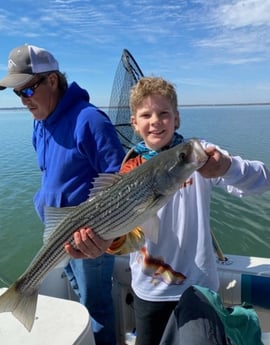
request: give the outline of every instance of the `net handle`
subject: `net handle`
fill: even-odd
[[[142,76],[143,78],[143,74],[141,70],[136,61],[132,55],[127,49],[123,49],[121,60],[122,58],[122,61],[123,65],[127,71],[131,74],[135,82],[137,82]],[[132,64],[135,65],[136,68],[133,67]],[[132,63],[130,61],[131,59]]]

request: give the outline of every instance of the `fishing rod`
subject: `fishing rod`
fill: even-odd
[[[214,231],[211,231],[212,243],[218,259],[219,264],[220,263],[224,263],[228,261],[227,257],[224,256],[220,246],[213,232]]]

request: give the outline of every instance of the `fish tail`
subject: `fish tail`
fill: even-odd
[[[32,328],[34,322],[36,310],[38,294],[38,290],[37,289],[31,292],[31,294],[24,294],[17,289],[17,285],[14,284],[0,296],[0,313],[5,312],[12,312],[15,317],[24,325],[26,329],[30,332]]]

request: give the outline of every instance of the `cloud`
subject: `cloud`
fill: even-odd
[[[86,46],[92,43],[103,44],[119,44],[124,41],[133,44],[149,44],[153,51],[159,46],[163,46],[165,50],[177,44],[182,45],[184,42],[188,49],[210,49],[214,52],[226,51],[232,54],[244,54],[250,52],[268,52],[269,41],[270,5],[270,0],[252,0],[220,1],[212,0],[206,1],[202,0],[180,1],[169,0],[165,3],[160,0],[132,0],[110,2],[101,0],[95,3],[84,0],[53,0],[45,2],[40,0],[36,0],[34,7],[32,0],[24,0],[23,7],[19,1],[11,0],[9,8],[0,10],[0,27],[3,33],[17,38],[19,33],[24,37],[39,37],[44,40],[48,37],[62,37],[63,41],[72,40],[74,44],[83,42]]]
[[[270,0],[238,0],[230,3],[222,1],[217,7],[211,7],[207,18],[206,33],[202,39],[195,40],[194,45],[203,49],[210,49],[209,54],[214,62],[218,60],[215,56],[222,56],[221,61],[231,64],[243,64],[252,62],[254,63],[269,60],[270,46],[270,37],[269,33],[270,25]],[[257,54],[256,58],[253,54]],[[224,59],[227,55],[228,59]]]
[[[260,26],[270,26],[270,0],[239,0],[231,4],[225,4],[220,6],[218,10],[221,23],[225,26],[231,28],[241,28],[249,26],[259,27]]]
[[[102,77],[110,81],[118,62],[123,48],[128,48],[145,74],[161,75],[172,80],[187,80],[191,76],[190,85],[203,85],[215,83],[217,76],[224,79],[242,68],[244,77],[249,67],[261,74],[262,78],[266,78],[262,65],[265,70],[269,69],[270,41],[270,0],[166,0],[117,0],[113,1],[103,0],[96,1],[82,0],[23,0],[10,0],[3,3],[0,10],[0,24],[3,46],[9,48],[18,41],[40,45],[52,50],[61,62],[61,67],[73,77],[88,82],[87,72],[96,79],[96,85]],[[222,70],[226,70],[226,75],[220,75]],[[209,79],[204,80],[206,74]]]

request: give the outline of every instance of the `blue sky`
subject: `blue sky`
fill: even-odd
[[[270,102],[270,0],[156,0],[46,0],[11,0],[2,2],[0,12],[0,79],[7,73],[7,58],[10,50],[25,43],[36,45],[50,50],[59,61],[61,71],[66,73],[69,81],[75,80],[90,93],[92,102],[99,106],[108,106],[115,72],[124,48],[129,50],[136,60],[145,75],[161,76],[175,84],[180,104],[201,104]],[[0,91],[0,107],[21,105],[20,100],[10,90]]]

